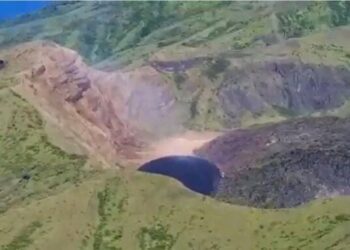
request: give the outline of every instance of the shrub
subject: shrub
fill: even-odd
[[[219,59],[210,60],[212,61],[208,62],[207,67],[204,72],[205,75],[211,80],[215,80],[218,76],[218,75],[222,73],[227,69],[230,64],[230,61],[224,58],[217,58]]]

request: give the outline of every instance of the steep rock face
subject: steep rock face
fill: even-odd
[[[108,162],[112,163],[118,160],[131,159],[137,157],[137,152],[142,144],[140,140],[136,139],[134,130],[128,125],[127,121],[122,119],[118,114],[117,109],[109,99],[104,96],[96,81],[100,73],[89,68],[84,64],[79,56],[73,51],[60,47],[53,43],[45,42],[35,42],[14,48],[8,55],[8,61],[16,67],[19,75],[20,83],[15,89],[29,100],[49,119],[51,119],[58,123],[63,131],[73,134],[76,139],[83,145],[90,154],[99,156]]]
[[[279,208],[295,206],[319,197],[346,194],[350,194],[350,154],[350,133],[348,129],[350,125],[350,120],[331,117],[322,118],[308,118],[292,120],[286,122],[230,132],[214,140],[195,152],[200,156],[205,158],[217,164],[225,173],[225,177],[220,184],[216,197],[234,203],[241,203],[254,206]]]
[[[196,66],[201,64],[210,59],[211,58],[202,57],[198,57],[196,58],[192,58],[187,60],[173,61],[152,61],[148,63],[157,70],[161,72],[184,72]]]
[[[51,42],[34,42],[21,45],[8,50],[1,50],[0,54],[9,64],[5,73],[19,78],[20,85],[13,88],[37,107],[47,118],[60,125],[62,129],[69,133],[92,154],[96,155],[110,163],[115,161],[138,162],[139,152],[149,145],[150,140],[184,129],[183,123],[188,119],[188,110],[186,106],[176,101],[171,87],[158,71],[149,66],[144,66],[130,70],[107,72],[100,71],[86,65],[77,53]]]
[[[278,59],[271,61],[247,64],[238,67],[230,71],[226,74],[219,91],[218,98],[224,111],[228,116],[228,120],[235,123],[246,111],[250,112],[254,115],[260,115],[270,109],[274,109],[284,115],[306,115],[316,111],[332,109],[341,106],[350,95],[350,71],[343,67],[335,67],[319,65],[306,64],[298,61]]]
[[[307,116],[316,112],[331,110],[343,106],[350,96],[350,70],[344,66],[340,66],[306,63],[293,57],[288,58],[279,56],[262,59],[255,59],[249,55],[243,58],[226,57],[225,59],[219,57],[207,58],[194,58],[190,60],[168,61],[153,61],[149,64],[162,75],[164,79],[172,79],[171,83],[174,87],[173,95],[177,95],[177,103],[187,103],[187,112],[191,116],[187,119],[190,123],[195,121],[194,127],[210,129],[216,128],[232,128],[244,126],[246,117],[250,119],[250,124],[261,117],[271,117],[275,119],[288,118],[298,116]]]
[[[176,98],[173,91],[172,84],[155,69],[149,66],[143,66],[131,70],[119,71],[101,74],[96,80],[101,90],[104,94],[112,103],[118,111],[118,114],[129,122],[134,127],[151,137],[162,137],[169,134],[183,130],[185,121],[189,118],[189,111],[186,104],[179,102]]]

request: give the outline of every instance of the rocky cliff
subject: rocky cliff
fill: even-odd
[[[177,103],[169,85],[153,67],[145,66],[136,69],[110,72],[103,72],[87,66],[76,52],[51,42],[43,42],[39,41],[25,44],[6,50],[2,50],[0,54],[7,65],[2,71],[2,79],[11,74],[13,89],[35,105],[48,120],[58,124],[63,133],[68,133],[90,153],[96,155],[110,163],[137,160],[139,152],[146,148],[150,140],[163,137],[170,133],[178,132],[184,129],[183,123],[187,118],[186,111],[181,103]]]
[[[118,115],[118,107],[107,98],[96,82],[96,77],[99,77],[99,72],[89,69],[75,52],[61,47],[51,42],[36,42],[22,45],[5,52],[3,56],[8,63],[7,71],[16,71],[12,74],[17,78],[15,82],[19,83],[12,88],[35,105],[37,109],[41,111],[46,118],[58,124],[63,133],[71,134],[89,153],[103,159],[107,162],[112,163],[118,159],[124,159],[136,156],[142,142],[135,137],[135,133],[130,127],[127,122]]]
[[[340,66],[334,67],[323,65],[308,64],[298,61],[277,59],[272,61],[245,65],[230,71],[225,75],[218,93],[218,98],[226,114],[234,121],[239,119],[245,112],[249,112],[257,116],[274,109],[282,115],[288,116],[305,115],[312,113],[316,111],[333,109],[344,104],[345,100],[349,98],[350,92],[350,71],[345,67]]]

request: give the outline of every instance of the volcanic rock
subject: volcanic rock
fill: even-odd
[[[332,117],[324,117],[322,118],[307,118],[291,120],[275,124],[233,131],[215,139],[196,151],[197,155],[205,158],[216,164],[225,174],[225,178],[221,181],[217,194],[217,198],[230,202],[260,207],[277,208],[292,207],[319,197],[350,194],[350,120]]]

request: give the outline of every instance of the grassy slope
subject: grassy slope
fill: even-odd
[[[280,211],[262,210],[220,204],[210,199],[205,199],[180,188],[178,184],[161,177],[155,177],[136,175],[127,180],[119,178],[117,173],[110,173],[108,177],[101,175],[92,180],[86,181],[61,193],[14,208],[0,216],[1,229],[0,240],[4,249],[27,249],[25,248],[13,248],[14,245],[27,244],[28,249],[60,249],[65,241],[65,249],[143,249],[242,249],[347,249],[349,243],[350,215],[347,208],[350,204],[350,198],[319,201],[297,209]],[[38,225],[35,229],[27,232],[32,225]]]
[[[260,210],[223,204],[186,191],[175,182],[164,178],[131,173],[114,172],[100,173],[85,170],[86,159],[80,156],[70,155],[49,143],[44,132],[42,121],[35,110],[22,99],[6,88],[12,79],[0,80],[0,209],[0,249],[7,250],[34,249],[61,249],[64,242],[65,249],[122,250],[137,249],[146,250],[179,249],[211,250],[224,249],[348,249],[350,244],[350,215],[348,211],[350,199],[346,197],[317,201],[299,208],[287,210]],[[252,8],[244,4],[228,8],[206,5],[199,7],[188,3],[179,8],[185,17],[160,27],[151,21],[147,24],[154,30],[140,38],[140,27],[133,22],[121,33],[117,24],[115,29],[100,29],[106,24],[96,21],[95,9],[84,6],[77,12],[62,11],[53,18],[49,12],[44,22],[35,20],[28,26],[7,29],[5,24],[0,32],[3,36],[2,46],[35,38],[48,38],[78,50],[93,62],[119,59],[121,63],[133,61],[156,51],[154,58],[183,58],[199,55],[208,50],[215,55],[230,48],[234,51],[238,49],[252,49],[260,43],[254,41],[256,35],[270,34],[278,29],[283,38],[303,36],[321,31],[320,35],[316,34],[301,40],[302,46],[292,51],[283,47],[277,49],[273,47],[262,56],[286,51],[314,61],[348,62],[346,55],[348,48],[347,37],[341,38],[340,43],[345,49],[314,47],[313,43],[333,43],[334,36],[324,35],[323,29],[348,23],[343,14],[331,21],[332,13],[321,3],[309,11],[302,12],[299,20],[295,11],[282,5],[274,8],[283,15],[277,17],[278,26],[270,25],[270,16],[246,23],[236,21],[255,13],[264,13],[264,7],[256,6]],[[208,109],[206,96],[211,96],[210,91],[201,96],[199,107],[204,114]],[[216,121],[216,117],[201,115],[197,123]],[[200,79],[207,83],[215,85],[220,79],[220,72],[216,80]],[[80,10],[82,20],[72,23],[73,18]],[[22,180],[22,175],[29,173],[31,177],[30,181]],[[66,27],[54,29],[55,23]],[[93,26],[85,21],[92,17]],[[133,48],[127,48],[124,44],[131,44]],[[6,35],[9,29],[14,36]],[[114,40],[116,32],[121,34]],[[38,35],[33,38],[32,30]],[[96,35],[83,36],[87,33]],[[282,18],[284,29],[280,24]]]
[[[9,206],[26,197],[37,196],[50,192],[65,183],[77,182],[84,174],[81,170],[86,161],[85,157],[67,154],[58,148],[50,144],[44,130],[44,125],[36,110],[19,97],[13,92],[8,89],[4,89],[0,91],[0,103],[1,107],[0,114],[1,119],[0,130],[0,174],[1,172],[0,184],[1,188],[0,195],[1,200],[0,205],[1,210],[6,210]],[[28,181],[21,178],[27,174],[32,178]]]
[[[174,59],[191,57],[206,54],[215,54],[229,50],[238,50],[260,46],[265,43],[275,43],[287,38],[300,37],[313,33],[327,30],[333,27],[349,24],[350,5],[346,3],[328,3],[324,2],[308,3],[272,3],[216,2],[152,2],[134,3],[130,2],[106,3],[81,3],[55,4],[38,13],[9,22],[0,25],[0,46],[6,46],[36,39],[46,39],[55,41],[62,45],[75,49],[91,63],[99,63],[105,61],[116,61],[118,65],[143,60],[149,56],[157,56]]]
[[[77,51],[92,64],[120,66],[130,64],[141,64],[148,58],[158,58],[166,60],[184,59],[190,57],[208,55],[216,56],[221,53],[226,55],[230,52],[262,47],[281,42],[288,38],[296,38],[319,32],[326,32],[332,28],[349,24],[350,4],[343,2],[336,2],[332,3],[322,2],[307,3],[303,2],[278,3],[256,2],[252,3],[240,2],[152,2],[134,3],[130,2],[88,3],[58,3],[51,6],[38,13],[0,24],[0,48],[36,39],[49,39]]]
[[[62,249],[63,241],[66,249],[91,249],[95,250],[136,249],[146,250],[167,249],[292,249],[339,249],[345,249],[349,245],[350,217],[348,210],[350,199],[345,196],[330,200],[321,200],[296,209],[275,211],[271,210],[261,210],[224,204],[187,191],[176,182],[166,178],[135,173],[113,171],[103,172],[89,171],[82,169],[85,161],[82,157],[67,154],[47,142],[40,116],[31,106],[8,89],[3,89],[0,96],[1,108],[0,144],[1,164],[0,200],[3,210],[0,216],[0,249],[7,250],[34,249]],[[31,180],[21,180],[22,171],[32,174]]]

